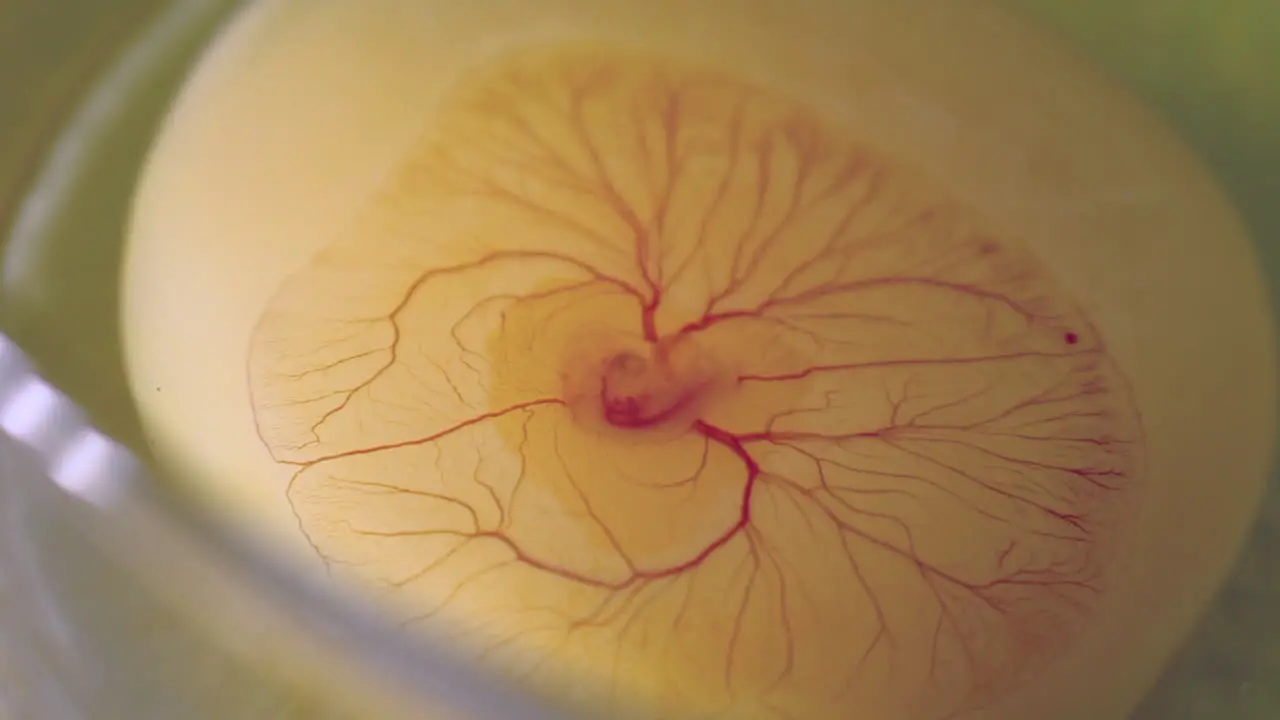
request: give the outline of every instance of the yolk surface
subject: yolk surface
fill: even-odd
[[[128,375],[154,455],[170,480],[243,531],[377,603],[414,635],[452,636],[459,652],[552,694],[602,707],[604,717],[919,720],[1075,720],[1129,715],[1219,586],[1255,510],[1275,445],[1275,346],[1268,301],[1248,235],[1220,191],[1178,139],[1135,100],[1000,1],[654,0],[364,0],[358,3],[263,0],[248,4],[192,73],[159,136],[137,194],[121,288]]]
[[[476,655],[543,686],[592,685],[601,696],[648,697],[673,712],[747,717],[942,717],[990,704],[1030,681],[1065,652],[1108,592],[1111,566],[1143,492],[1144,431],[1128,385],[1091,318],[1019,239],[1002,235],[938,181],[836,125],[797,99],[714,66],[583,44],[553,44],[496,55],[462,76],[438,103],[425,132],[353,224],[277,288],[254,328],[248,358],[254,421],[273,460],[290,468],[289,501],[309,542],[333,569],[352,573],[387,596],[405,624],[443,616]]]

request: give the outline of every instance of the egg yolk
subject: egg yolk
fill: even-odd
[[[1056,657],[1105,591],[1113,540],[1141,488],[1142,429],[1122,378],[1093,327],[1040,263],[926,178],[832,128],[805,105],[722,72],[607,51],[557,48],[498,57],[442,100],[430,130],[355,225],[281,286],[256,328],[248,361],[257,425],[275,460],[298,466],[287,493],[304,531],[320,555],[388,588],[400,605],[456,621],[492,657],[596,673],[693,711],[774,707],[792,717],[836,716],[858,707],[918,707],[931,715],[986,702]]]
[[[337,578],[361,588],[405,628],[448,628],[460,652],[545,691],[620,713],[644,707],[658,717],[930,719],[996,716],[1022,693],[1053,709],[1069,694],[1051,679],[1138,603],[1121,588],[1159,534],[1150,525],[1179,485],[1174,438],[1190,427],[1138,392],[1171,349],[1134,342],[1129,317],[1156,317],[1139,292],[1109,291],[1146,271],[1124,253],[1160,234],[1151,223],[1175,191],[1146,206],[1139,181],[1113,192],[1101,159],[1076,160],[1088,143],[1007,110],[992,119],[1017,130],[980,129],[993,79],[932,62],[938,105],[894,93],[909,80],[948,10],[916,8],[919,26],[868,7],[862,25],[919,54],[871,61],[846,48],[817,50],[779,24],[774,52],[809,70],[771,75],[749,68],[747,30],[698,45],[699,11],[655,12],[647,26],[573,0],[554,3],[555,32],[484,14],[488,6],[405,21],[408,4],[389,0],[336,10],[272,3],[248,13],[209,66],[240,57],[241,70],[196,76],[158,145],[135,212],[125,311],[133,379],[159,454],[208,487],[241,478],[280,529]],[[959,165],[903,151],[943,142],[961,159],[965,148],[1029,147],[989,161],[1019,168],[1002,201]],[[1056,64],[1034,75],[1102,106],[1129,107]],[[956,46],[980,55],[981,18],[1005,17],[976,4]],[[1152,651],[1131,684],[1139,693],[1165,651]],[[850,102],[850,115],[833,111],[814,82]],[[1113,201],[1136,213],[1077,220]],[[1147,132],[1120,109],[1123,142]],[[823,81],[821,51],[847,58]],[[1147,284],[1152,297],[1176,298],[1177,288]],[[487,38],[468,52],[445,37]],[[823,18],[819,1],[786,12]],[[1225,567],[1230,541],[1221,540],[1213,562]],[[859,96],[850,77],[885,92]],[[704,15],[728,20],[729,8],[710,4]],[[1178,175],[1151,159],[1151,177]]]

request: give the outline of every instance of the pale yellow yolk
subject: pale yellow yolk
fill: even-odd
[[[1150,482],[1147,414],[1133,391],[1142,354],[1119,359],[1101,326],[1123,311],[1079,281],[1081,267],[1118,263],[1123,251],[1075,249],[1074,290],[1034,247],[1035,223],[1009,222],[963,187],[966,179],[895,151],[893,143],[828,112],[807,92],[736,67],[727,52],[676,50],[641,28],[623,43],[562,7],[587,30],[525,39],[467,57],[447,72],[380,59],[355,74],[434,73],[443,78],[418,100],[369,100],[414,108],[381,125],[372,111],[336,144],[347,149],[385,128],[346,211],[324,209],[325,181],[297,174],[293,201],[233,200],[203,205],[197,194],[255,172],[292,184],[286,127],[315,121],[316,99],[240,120],[236,143],[263,142],[257,169],[174,140],[199,119],[177,115],[157,157],[168,219],[139,213],[132,253],[131,370],[163,456],[208,456],[215,445],[265,505],[334,572],[371,589],[405,625],[445,618],[466,651],[541,688],[624,705],[642,698],[664,717],[935,718],[990,712],[1042,683],[1113,613],[1143,507],[1171,481]],[[184,261],[224,279],[161,301],[175,271],[148,248],[173,243],[184,203],[244,251],[233,226],[281,250],[237,279],[208,268],[235,265],[237,254],[185,240]],[[223,348],[184,368],[145,359],[168,341],[152,304],[203,304]],[[323,20],[346,12],[350,35],[387,31],[395,2],[376,10],[309,11],[316,26],[273,50],[298,68],[344,25]],[[1091,179],[1038,167],[1068,204]],[[241,395],[194,406],[188,401],[237,371]],[[1043,162],[1073,155],[1066,135],[1026,154]],[[1120,243],[1155,228],[1130,219],[1110,236]],[[332,212],[303,242],[297,214]],[[894,85],[893,67],[869,69],[884,86]],[[912,29],[871,15],[908,39]]]
[[[558,48],[497,58],[443,99],[428,133],[355,225],[284,284],[255,329],[249,365],[257,425],[275,460],[298,466],[288,496],[310,541],[326,559],[391,588],[397,603],[463,621],[486,644],[594,673],[597,668],[699,711],[777,705],[793,716],[837,715],[842,708],[916,705],[934,712],[988,702],[1059,653],[1105,591],[1113,539],[1141,488],[1142,431],[1125,385],[1097,334],[1037,261],[918,175],[829,128],[809,108],[719,72],[615,52]],[[630,385],[631,410],[606,398]]]

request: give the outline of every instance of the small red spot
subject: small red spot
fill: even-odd
[[[1076,344],[1079,339],[1077,334],[1073,332],[1068,332],[1064,334],[1064,339],[1067,344],[1072,345]]]

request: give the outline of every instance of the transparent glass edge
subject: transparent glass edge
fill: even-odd
[[[479,666],[450,655],[447,642],[427,630],[420,641],[377,621],[368,607],[304,576],[267,549],[230,535],[196,509],[167,501],[147,469],[128,450],[85,424],[83,413],[67,398],[36,376],[17,346],[0,335],[0,432],[18,445],[10,450],[29,454],[31,471],[10,472],[7,482],[29,493],[56,494],[73,502],[70,510],[87,538],[102,547],[123,570],[239,654],[263,661],[270,655],[325,658],[310,670],[323,676],[307,679],[316,687],[367,688],[362,701],[385,706],[397,716],[415,717],[424,706],[476,720],[518,717],[534,720],[568,717],[565,709],[556,707]],[[247,616],[264,618],[293,648],[262,648],[235,620]]]

